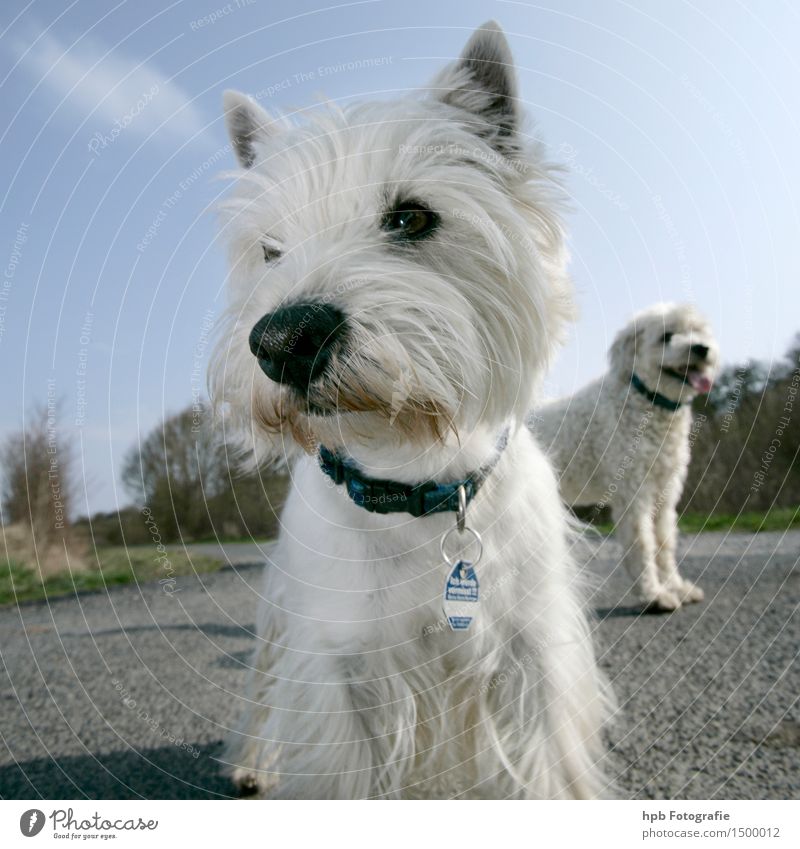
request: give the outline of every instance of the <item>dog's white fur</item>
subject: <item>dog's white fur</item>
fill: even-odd
[[[699,601],[704,597],[701,589],[680,575],[676,564],[677,506],[684,487],[690,456],[691,403],[698,389],[664,372],[665,368],[685,373],[688,367],[708,385],[718,364],[718,348],[709,325],[690,305],[656,304],[636,315],[616,337],[609,351],[609,372],[571,396],[540,405],[532,420],[533,430],[558,471],[561,495],[569,505],[609,505],[624,552],[623,558],[642,600],[665,610],[674,610],[684,602]],[[675,411],[656,406],[630,384],[634,371],[648,389],[683,405]],[[708,347],[705,358],[692,353],[693,344]]]
[[[289,453],[295,462],[281,532],[265,572],[257,640],[240,726],[230,737],[226,759],[235,782],[267,797],[589,797],[602,794],[607,785],[597,765],[607,696],[593,653],[571,552],[567,520],[551,467],[523,424],[535,389],[572,308],[556,185],[540,146],[520,133],[510,52],[498,26],[487,23],[427,92],[395,102],[352,105],[310,114],[299,126],[275,121],[242,95],[228,94],[225,105],[235,146],[245,167],[225,225],[232,242],[231,308],[210,372],[212,393],[259,462]],[[458,480],[497,456],[497,435],[510,425],[508,445],[468,512],[468,524],[483,535],[484,555],[477,568],[482,595],[480,619],[468,633],[450,633],[440,605],[447,568],[439,552],[440,538],[456,521],[452,512],[420,518],[366,512],[323,475],[313,454],[319,443],[347,454],[370,476],[408,482]],[[290,300],[332,302],[347,315],[350,341],[303,397],[265,378],[248,349],[247,337],[258,318]],[[397,250],[379,228],[387,198],[408,195],[424,201],[441,216],[440,229],[431,240]],[[262,247],[266,235],[284,251],[281,260],[265,268]]]

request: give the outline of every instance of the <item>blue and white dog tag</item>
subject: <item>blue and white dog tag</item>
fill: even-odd
[[[472,562],[463,560],[457,560],[449,572],[445,584],[443,596],[443,610],[450,628],[455,632],[468,630],[477,614],[479,607],[479,582]]]
[[[467,502],[465,485],[461,485],[458,490],[458,508],[456,525],[445,532],[440,541],[441,555],[448,568],[443,594],[443,612],[452,632],[467,631],[477,615],[479,607],[479,584],[475,569],[482,556],[483,546],[480,534],[466,525],[466,516]],[[464,534],[472,538],[472,543],[477,546],[474,558],[470,560],[452,558],[447,554],[446,547],[448,540],[453,533]]]

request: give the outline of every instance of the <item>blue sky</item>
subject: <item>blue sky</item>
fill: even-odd
[[[252,0],[173,2],[5,2],[0,10],[0,76],[5,119],[0,128],[0,257],[0,350],[5,368],[0,433],[19,428],[25,409],[50,391],[64,398],[63,426],[79,441],[84,482],[79,511],[110,509],[127,500],[116,478],[124,451],[162,417],[191,403],[193,389],[203,385],[209,321],[221,313],[225,264],[212,208],[227,184],[214,175],[233,166],[221,117],[220,95],[227,86],[258,93],[267,109],[287,110],[321,98],[361,98],[423,86],[444,61],[456,56],[472,28],[493,17],[505,27],[519,66],[522,96],[555,157],[569,165],[571,250],[581,316],[547,383],[548,394],[569,392],[603,370],[608,341],[631,312],[659,299],[692,300],[713,320],[726,362],[780,357],[800,325],[800,217],[798,209],[800,114],[800,11],[789,3],[569,1],[548,4],[451,0],[330,4]]]

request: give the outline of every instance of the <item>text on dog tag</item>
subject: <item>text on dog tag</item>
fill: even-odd
[[[443,595],[443,611],[450,627],[454,631],[466,631],[471,625],[478,612],[479,602],[479,582],[473,565],[471,561],[458,560],[452,566],[446,578]]]

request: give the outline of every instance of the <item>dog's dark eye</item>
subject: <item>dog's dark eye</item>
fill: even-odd
[[[386,213],[382,222],[382,228],[401,240],[415,240],[427,237],[435,230],[439,222],[439,216],[419,201],[409,201],[403,203]]]
[[[662,342],[667,345],[671,340],[674,334],[671,332],[665,332],[662,338]]]
[[[269,264],[279,259],[282,255],[281,251],[273,247],[264,244],[262,245],[264,257],[265,262]]]

